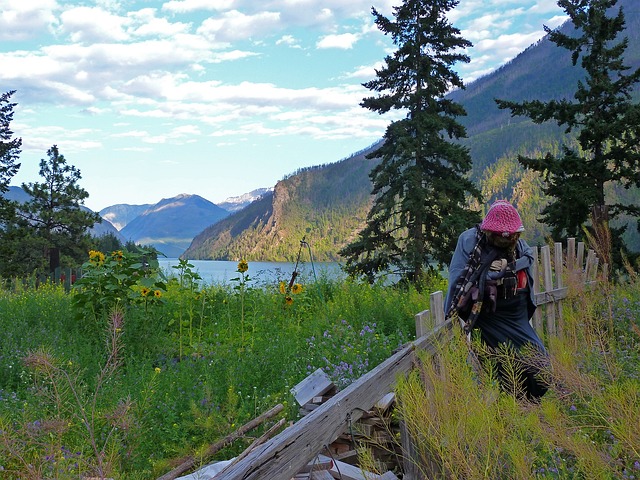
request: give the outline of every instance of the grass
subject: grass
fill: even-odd
[[[445,287],[436,279],[425,292],[345,281],[299,279],[296,289],[288,287],[288,278],[252,279],[241,273],[227,284],[201,285],[185,263],[175,278],[167,280],[132,272],[142,267],[133,258],[126,270],[135,282],[107,258],[80,292],[67,293],[59,286],[0,290],[0,465],[0,477],[10,479],[68,479],[94,476],[133,480],[159,477],[188,456],[199,458],[208,446],[275,405],[286,405],[282,416],[295,421],[299,414],[289,389],[317,368],[323,368],[341,388],[382,361],[415,334],[414,315],[428,306],[428,293]],[[547,373],[552,387],[539,404],[530,404],[503,392],[489,373],[475,370],[467,360],[468,345],[462,336],[440,347],[439,362],[423,358],[418,369],[398,384],[398,416],[404,420],[412,436],[420,439],[417,465],[435,478],[639,478],[640,470],[640,280],[633,273],[614,287],[600,284],[597,295],[576,289],[565,306],[561,336],[547,340],[553,364]],[[217,459],[228,459],[244,450],[252,438],[246,438],[219,452]]]
[[[564,322],[559,337],[547,339],[552,362],[544,374],[551,388],[539,403],[530,403],[501,389],[489,371],[475,369],[468,360],[469,344],[458,332],[454,340],[439,347],[438,361],[423,357],[418,368],[398,383],[397,392],[399,406],[397,413],[416,442],[418,451],[410,458],[426,478],[478,479],[483,478],[518,479],[640,479],[640,300],[640,282],[634,273],[627,280],[615,286],[601,284],[591,290],[574,289],[571,299],[564,303]]]
[[[300,414],[289,390],[317,368],[323,368],[339,386],[345,386],[389,356],[394,349],[414,337],[414,314],[428,306],[428,295],[417,291],[322,278],[312,282],[300,277],[295,288],[282,290],[280,278],[263,281],[242,274],[227,284],[201,285],[185,265],[174,279],[158,279],[141,270],[135,258],[123,267],[108,258],[93,256],[94,265],[85,264],[85,269],[95,268],[79,291],[66,293],[62,287],[50,285],[0,291],[0,426],[0,475],[4,478],[80,478],[84,476],[135,479],[158,478],[187,456],[195,456],[239,426],[280,403],[286,406],[283,415],[294,422]],[[217,459],[231,458],[247,447],[250,437],[219,452]],[[442,283],[434,283],[433,289],[442,288]]]

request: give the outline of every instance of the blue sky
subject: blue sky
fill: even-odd
[[[375,77],[374,69],[392,49],[391,42],[374,27],[371,6],[389,17],[397,0],[95,0],[0,0],[0,91],[17,90],[12,100],[17,102],[12,129],[23,141],[20,170],[12,185],[38,181],[38,163],[55,143],[68,162],[82,171],[81,185],[90,195],[85,204],[96,211],[117,203],[144,204],[183,193],[196,194],[216,203],[261,187],[270,187],[299,168],[338,161],[380,140],[392,116],[380,116],[358,105],[370,93],[361,84]],[[475,46],[468,51],[472,62],[455,66],[467,83],[494,70],[543,36],[543,24],[554,28],[566,19],[554,0],[462,0],[448,17]]]

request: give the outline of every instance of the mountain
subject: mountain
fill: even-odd
[[[126,239],[142,245],[151,245],[168,257],[172,258],[180,256],[189,245],[194,236],[210,225],[215,223],[229,215],[227,211],[207,200],[197,195],[183,194],[172,198],[164,199],[154,205],[149,207],[142,213],[126,224],[119,233]]]
[[[366,160],[367,149],[343,161],[319,167],[303,169],[276,184],[275,188],[242,210],[211,226],[195,237],[183,257],[193,259],[221,259],[236,260],[240,258],[251,260],[296,261],[303,237],[313,248],[314,261],[339,261],[337,251],[353,239],[354,233],[363,227],[370,205],[370,181],[367,175],[377,160]]]
[[[229,197],[223,202],[216,204],[220,207],[232,213],[241,210],[265,194],[273,191],[273,187],[268,188],[260,188],[239,196]]]
[[[472,177],[480,186],[486,203],[498,198],[507,198],[516,204],[527,227],[527,238],[532,244],[545,243],[546,228],[536,220],[547,201],[541,193],[541,180],[535,172],[524,170],[516,161],[518,154],[534,156],[561,148],[562,143],[574,141],[554,124],[535,125],[526,117],[511,117],[509,112],[498,109],[494,98],[517,101],[536,99],[545,100],[572,97],[578,80],[585,75],[580,69],[571,65],[570,52],[555,45],[545,37],[496,71],[472,83],[464,90],[452,92],[449,97],[465,106],[468,115],[459,119],[467,129],[468,138],[462,141],[470,150],[473,161]],[[368,175],[377,160],[366,160],[363,151],[339,162],[300,171],[277,183],[273,191],[197,235],[182,257],[191,259],[248,260],[295,261],[303,238],[311,247],[315,260],[339,260],[337,253],[340,248],[351,241],[364,224],[371,202],[370,193],[372,187]],[[637,0],[619,0],[626,17],[626,35],[630,41],[624,62],[633,68],[640,66],[640,11]],[[630,231],[627,241],[635,250],[640,244],[640,239]],[[626,195],[626,202],[633,194],[637,204],[638,192],[617,192],[612,190],[609,194],[619,196]],[[635,91],[634,101],[640,100],[640,88]],[[566,33],[573,28],[570,23],[562,26]]]
[[[103,219],[102,223],[97,223],[90,229],[89,233],[94,236],[97,237],[109,234],[114,235],[117,239],[123,240],[118,231],[119,230],[107,220]],[[21,187],[13,186],[9,186],[9,190],[5,195],[7,199],[21,203],[29,202],[30,196]],[[81,206],[82,210],[91,211],[87,207]]]
[[[119,230],[121,230],[129,223],[137,217],[145,212],[148,208],[152,206],[151,204],[136,205],[122,204],[116,204],[100,210],[99,215],[105,220],[109,221],[113,226]]]

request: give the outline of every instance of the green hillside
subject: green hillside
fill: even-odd
[[[354,234],[363,226],[370,206],[370,194],[371,186],[368,174],[376,161],[365,159],[366,152],[362,152],[340,162],[301,170],[278,183],[273,191],[239,212],[209,227],[195,238],[183,257],[191,259],[250,260],[295,261],[303,238],[312,246],[314,261],[339,261],[337,251],[353,239]]]
[[[508,111],[498,109],[494,99],[518,101],[535,99],[546,100],[571,97],[582,74],[580,69],[572,66],[569,52],[556,46],[545,38],[527,49],[511,61],[494,72],[472,83],[464,90],[450,93],[450,97],[465,107],[468,115],[459,119],[467,128],[468,137],[462,141],[470,150],[473,161],[472,178],[481,188],[485,203],[504,197],[517,206],[527,227],[526,238],[531,244],[543,244],[547,239],[547,230],[538,221],[539,213],[548,201],[541,192],[542,181],[535,172],[525,171],[516,160],[518,155],[534,157],[550,152],[558,152],[562,145],[576,143],[554,124],[535,125],[525,117],[511,117]],[[208,228],[196,237],[183,256],[192,259],[236,260],[243,257],[249,260],[279,261],[295,259],[303,237],[311,244],[316,260],[341,260],[337,252],[353,239],[364,223],[371,203],[370,193],[372,187],[368,175],[374,163],[361,152],[339,162],[299,171],[277,184],[272,196],[263,198],[244,210]],[[626,64],[634,68],[640,67],[640,4],[635,0],[620,0],[626,16],[629,46],[626,52]],[[637,204],[640,193],[634,190],[608,190],[609,198]],[[632,221],[625,238],[632,250],[640,251],[640,237]],[[640,89],[636,89],[634,101],[640,101]]]

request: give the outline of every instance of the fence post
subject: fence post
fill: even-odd
[[[567,238],[567,271],[570,273],[574,271],[576,262],[576,253],[575,248],[576,246],[575,242],[575,238]]]
[[[553,282],[551,265],[550,254],[550,247],[546,245],[541,248],[543,275],[544,287],[546,292],[551,292],[553,289]],[[548,303],[545,308],[546,318],[547,335],[551,336],[556,334],[555,316],[555,309],[553,301],[550,306]]]
[[[584,252],[585,246],[583,242],[578,242],[577,257],[576,264],[576,268],[580,270],[580,272],[583,272],[584,258]]]
[[[444,307],[444,299],[442,291],[438,291],[430,294],[430,307],[432,323],[434,327],[438,327],[445,322]]]
[[[563,252],[562,243],[557,242],[553,245],[555,246],[554,256],[554,260],[556,283],[556,288],[560,289],[564,286],[563,281]],[[563,318],[562,301],[554,301],[554,303],[557,307],[557,313],[558,315],[556,325],[556,334],[562,334],[562,328]]]
[[[428,332],[430,328],[429,322],[430,316],[430,310],[424,310],[415,315],[416,338],[420,338]]]
[[[540,292],[539,266],[538,256],[538,247],[533,248],[533,255],[534,259],[532,267],[532,275],[534,282],[531,288],[533,289],[534,295]],[[537,308],[534,313],[533,320],[533,326],[536,331],[541,334],[543,332],[542,315],[539,308]]]

